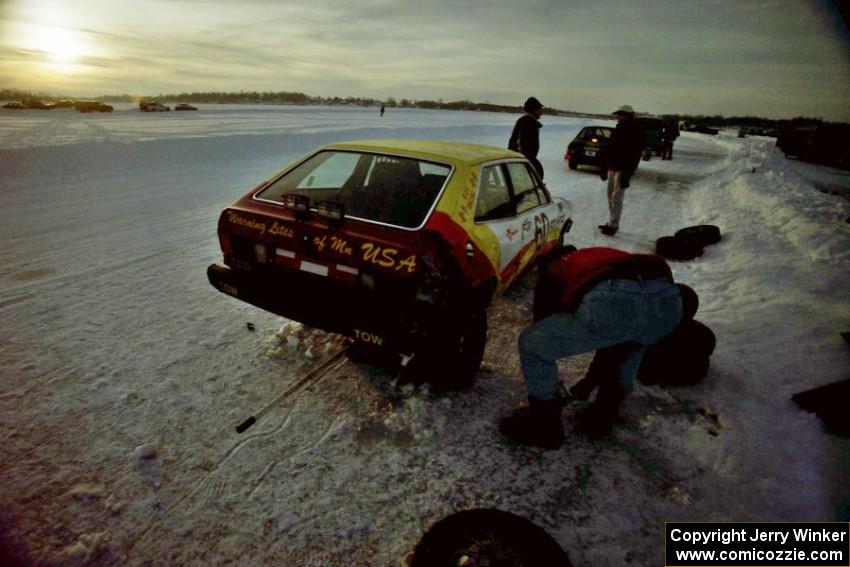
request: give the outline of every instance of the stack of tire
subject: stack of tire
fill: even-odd
[[[657,384],[665,386],[684,386],[696,384],[706,377],[710,364],[710,357],[716,348],[716,336],[709,327],[693,318],[699,306],[698,296],[692,313],[684,313],[682,321],[675,330],[656,343],[647,348],[637,375],[638,380],[645,384]]]
[[[665,236],[656,240],[656,254],[665,258],[676,260],[691,260],[702,255],[704,247],[719,242],[721,238],[720,229],[714,225],[698,225],[681,229],[672,236]]]
[[[706,378],[710,365],[710,357],[716,347],[716,337],[712,330],[704,324],[695,320],[681,322],[678,328],[652,346],[648,347],[640,366],[637,377],[642,384],[656,384],[664,386],[687,386],[696,384]]]

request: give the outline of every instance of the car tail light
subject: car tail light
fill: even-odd
[[[574,153],[574,150],[572,149],[568,149],[564,157],[565,160],[571,160],[572,157]]]
[[[255,244],[254,247],[255,256],[258,263],[263,264],[268,263],[269,259],[268,249],[266,245],[262,244]]]
[[[284,206],[296,212],[307,212],[309,209],[309,198],[303,195],[291,194],[287,194],[283,196],[282,201]]]
[[[341,220],[344,216],[344,206],[340,203],[332,201],[323,201],[316,204],[316,213],[321,216],[334,220]]]
[[[591,142],[594,143],[598,143],[598,139],[596,138],[591,138]]]

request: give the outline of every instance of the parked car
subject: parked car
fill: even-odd
[[[225,263],[208,267],[208,279],[217,290],[266,310],[311,326],[351,337],[357,344],[378,347],[406,362],[405,371],[435,379],[453,379],[458,386],[471,380],[480,364],[486,339],[486,310],[493,299],[536,263],[550,260],[565,252],[565,240],[572,223],[570,202],[552,197],[529,162],[520,154],[500,148],[452,142],[392,140],[337,143],[321,147],[265,181],[222,212],[217,232]]]
[[[568,144],[564,158],[568,162],[569,168],[573,170],[577,169],[579,165],[585,165],[602,166],[602,153],[606,147],[610,144],[613,131],[613,127],[601,126],[588,126],[581,129],[572,141]]]
[[[189,104],[185,103],[179,103],[175,106],[174,110],[177,111],[196,111],[199,110],[195,107]]]
[[[53,106],[42,101],[33,99],[28,100],[24,100],[23,103],[25,107],[31,109],[46,110],[50,110]]]
[[[2,106],[5,109],[13,109],[18,110],[23,109],[27,109],[27,106],[20,102],[13,101],[7,103]]]
[[[694,124],[686,123],[682,129],[686,131],[701,133],[712,135],[717,135],[719,132],[719,130],[708,126],[703,124]]]
[[[113,112],[113,106],[97,101],[75,101],[74,106],[75,110],[83,113],[98,112]]]
[[[843,168],[850,168],[850,126],[841,124],[818,124],[820,125],[792,128],[784,131],[778,136],[776,144],[784,154],[786,158],[793,157],[806,161],[825,164]]]
[[[634,118],[644,133],[644,152],[643,159],[648,160],[653,153],[657,156],[661,155],[664,144],[663,136],[664,126],[664,122],[661,118],[646,116],[642,116]]]
[[[170,107],[166,106],[161,103],[157,101],[143,101],[145,100],[139,102],[139,108],[141,112],[166,112],[171,110]]]

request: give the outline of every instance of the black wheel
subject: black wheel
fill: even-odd
[[[685,238],[670,236],[665,236],[656,240],[656,254],[665,258],[676,260],[689,260],[701,256],[703,252],[703,247],[698,243]]]
[[[568,163],[569,169],[574,170],[576,170],[579,164],[573,159],[572,159],[568,161]]]
[[[573,567],[568,556],[551,536],[538,526],[520,516],[495,509],[474,509],[453,514],[434,524],[425,534],[416,548],[411,563],[411,567],[455,567],[459,565],[485,565],[507,567],[530,567],[534,566]]]
[[[699,244],[704,247],[721,241],[721,233],[719,227],[712,225],[697,225],[680,229],[674,235],[679,238],[686,238]]]
[[[436,390],[453,390],[471,387],[482,360],[487,339],[487,324],[486,311],[481,309],[446,318],[441,328],[436,329],[415,353],[413,358],[402,371],[402,378],[417,383],[429,382]]]
[[[647,349],[638,372],[638,379],[645,384],[653,384],[682,386],[695,384],[704,379],[709,369],[709,359],[716,346],[716,336],[710,328],[699,321],[691,320],[681,324],[671,333]]]

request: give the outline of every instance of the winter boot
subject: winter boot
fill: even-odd
[[[529,407],[519,409],[512,415],[503,419],[500,424],[500,431],[503,435],[520,444],[536,446],[546,449],[559,449],[564,442],[564,432],[561,420],[562,404],[561,399],[541,400],[529,397]]]
[[[584,410],[576,415],[576,430],[592,438],[601,439],[611,434],[614,424],[619,420],[619,408],[625,396],[625,392],[604,392],[600,390],[594,402]]]

